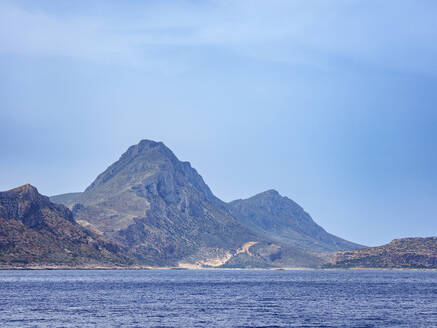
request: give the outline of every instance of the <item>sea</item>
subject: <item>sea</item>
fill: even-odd
[[[0,327],[231,327],[437,327],[437,271],[343,270],[215,270],[10,270],[0,271]]]

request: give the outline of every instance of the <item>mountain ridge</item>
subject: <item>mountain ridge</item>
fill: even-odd
[[[251,229],[232,213],[232,206],[216,197],[198,172],[187,162],[180,161],[173,152],[162,143],[149,140],[142,140],[137,144],[132,146],[104,171],[81,194],[57,195],[52,200],[61,200],[71,207],[75,220],[125,246],[142,261],[149,261],[156,265],[178,265],[182,263],[220,263],[232,266],[277,266],[281,265],[304,266],[316,266],[325,261],[324,256],[295,243],[285,243],[280,240],[271,239],[267,234]],[[280,195],[274,190],[269,190],[264,193],[272,196]],[[250,251],[239,252],[245,245],[250,245]],[[219,259],[228,258],[224,262]]]
[[[187,162],[179,161],[172,151],[161,142],[142,140],[136,145],[130,147],[120,158],[97,177],[84,192],[76,196],[75,201],[70,205],[76,220],[126,247],[138,260],[161,266],[196,265],[212,266],[219,265],[270,266],[276,261],[278,266],[291,252],[301,259],[297,262],[290,258],[287,261],[296,265],[317,265],[322,262],[321,258],[286,245],[273,245],[266,237],[259,236],[243,226],[230,214],[226,203],[216,197],[195,169]],[[260,252],[237,252],[246,243],[256,243],[252,247]],[[283,249],[289,249],[282,258],[270,255],[281,253]]]
[[[308,213],[297,203],[273,189],[270,189],[246,199],[240,199],[229,202],[228,205],[232,214],[244,225],[250,229],[263,234],[274,240],[284,242],[288,244],[308,249],[324,252],[328,252],[360,248],[364,246],[350,242],[328,233],[314,221]]]
[[[437,268],[437,237],[397,239],[386,245],[368,248],[350,242],[328,233],[314,221],[308,213],[297,203],[272,188],[246,199],[239,199],[226,203],[215,196],[200,174],[187,162],[180,161],[173,152],[161,142],[142,140],[136,145],[131,146],[120,158],[99,175],[84,192],[64,194],[49,198],[40,194],[37,189],[29,184],[0,193],[0,268],[41,266],[70,267],[129,267],[133,266],[203,268],[284,268],[288,267],[329,268],[373,267],[386,268]],[[68,205],[57,204],[51,200]]]

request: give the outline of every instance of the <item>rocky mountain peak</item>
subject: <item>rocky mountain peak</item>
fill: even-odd
[[[26,184],[24,185],[7,191],[7,193],[11,195],[18,196],[22,199],[35,200],[39,199],[43,201],[46,200],[48,201],[48,198],[44,196],[40,195],[36,187],[35,187],[30,184]]]
[[[43,216],[42,212],[46,209],[49,209],[55,212],[73,222],[73,218],[71,213],[65,206],[57,204],[51,203],[48,197],[41,195],[35,187],[29,184],[27,184],[20,187],[4,192],[0,192],[0,218],[8,220],[12,219],[20,221],[27,226],[37,226],[43,222]]]
[[[83,264],[97,264],[122,265],[131,261],[118,245],[109,242],[82,227],[73,220],[72,212],[63,205],[50,202],[49,198],[40,194],[37,189],[30,184],[26,185],[0,193],[0,266],[14,266],[54,265],[73,266]]]
[[[132,159],[140,155],[145,155],[153,153],[156,153],[173,160],[175,159],[175,156],[171,150],[162,142],[157,142],[152,140],[143,139],[139,143],[128,148],[128,149],[121,157],[121,159],[128,158]]]
[[[269,189],[269,190],[263,192],[259,194],[258,195],[258,196],[271,197],[282,197],[279,192],[273,189]]]
[[[328,251],[356,248],[361,246],[346,241],[328,233],[324,229],[314,222],[310,215],[299,205],[288,197],[282,196],[275,190],[271,189],[247,199],[236,200],[228,204],[232,215],[238,219],[240,223],[255,232],[267,235],[269,238],[311,250]]]
[[[95,180],[84,192],[93,192],[103,188],[109,188],[113,190],[140,183],[145,179],[160,172],[171,172],[181,168],[183,163],[179,161],[172,151],[161,142],[157,142],[150,140],[142,140],[137,144],[129,147],[127,151],[123,153],[119,160],[114,163],[98,176]]]
[[[273,189],[269,189],[269,190],[262,192],[242,201],[249,202],[253,206],[257,207],[261,207],[268,212],[281,210],[285,212],[300,213],[304,213],[303,208],[298,204],[292,200],[287,197],[283,196],[277,191]]]
[[[250,198],[259,202],[260,201],[274,203],[291,201],[291,202],[295,205],[299,206],[291,200],[286,197],[282,196],[279,192],[273,189],[272,189],[265,191],[255,195],[256,196],[254,196]]]
[[[79,202],[87,203],[99,201],[109,195],[116,195],[130,190],[136,193],[136,195],[142,198],[151,193],[156,193],[156,191],[166,199],[171,199],[175,197],[175,193],[186,187],[193,188],[207,197],[212,198],[213,196],[209,188],[195,169],[191,167],[190,163],[179,161],[172,151],[161,142],[157,142],[150,140],[142,140],[137,144],[132,146],[114,163],[98,176],[92,184],[86,189]]]
[[[0,212],[0,217],[2,213],[4,217],[5,215],[4,209],[8,209],[8,213],[11,214],[10,210],[15,206],[12,205],[20,205],[17,209],[12,211],[17,218],[18,218],[24,215],[23,212],[26,207],[25,204],[33,204],[33,206],[45,206],[50,203],[49,198],[40,194],[39,193],[36,187],[29,184],[25,184],[25,185],[0,193],[0,205],[3,209],[3,212]]]
[[[17,187],[11,190],[12,191],[18,191],[16,192],[23,191],[27,191],[31,190],[33,191],[37,191],[37,188],[33,186],[30,184],[27,184],[23,185],[19,187]]]

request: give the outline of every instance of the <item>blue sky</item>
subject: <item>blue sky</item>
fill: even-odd
[[[82,190],[131,145],[144,138],[164,141],[181,160],[188,160],[202,175],[215,194],[226,201],[250,196],[272,188],[298,202],[328,231],[350,240],[369,245],[379,245],[399,237],[437,235],[437,187],[437,1],[312,1],[5,1],[0,1],[0,191],[31,182],[47,195]]]

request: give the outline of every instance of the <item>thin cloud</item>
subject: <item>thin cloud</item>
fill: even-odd
[[[136,5],[129,3],[120,5],[124,10],[107,11],[103,14],[89,13],[85,4],[81,12],[88,14],[63,17],[59,17],[52,12],[34,11],[9,3],[0,5],[0,52],[35,56],[60,56],[114,63],[127,63],[162,68],[167,67],[170,61],[173,66],[191,65],[189,53],[179,60],[172,58],[171,47],[218,47],[230,53],[266,61],[274,61],[292,64],[303,64],[324,67],[330,66],[335,58],[344,58],[376,67],[427,74],[436,74],[437,41],[435,15],[436,4],[429,1],[388,1],[376,3],[363,1],[314,1],[301,2],[291,1],[213,1],[200,4],[188,2],[164,2]]]
[[[79,17],[64,19],[39,11],[28,11],[22,8],[8,4],[0,7],[0,51],[4,53],[13,53],[34,56],[64,56],[78,58],[98,59],[106,56],[125,57],[131,56],[130,47],[118,36],[109,34],[104,32],[105,24],[97,19]]]

